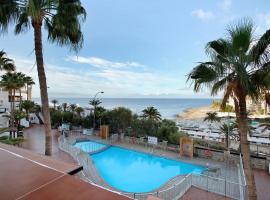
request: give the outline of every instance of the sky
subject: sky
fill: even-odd
[[[84,34],[84,41],[83,48],[77,53],[70,51],[69,47],[60,47],[47,41],[47,32],[43,29],[43,42],[44,58],[48,84],[49,97],[90,97],[99,91],[104,91],[103,97],[122,98],[210,98],[209,91],[205,90],[195,94],[190,83],[186,83],[187,74],[200,62],[208,60],[204,49],[207,42],[226,36],[226,29],[229,25],[244,17],[250,17],[255,23],[255,33],[258,37],[270,28],[270,0],[191,0],[187,1],[179,0],[81,0],[87,12],[87,19],[82,25],[82,30]],[[0,35],[0,48],[7,52],[8,56],[14,59],[17,67],[17,71],[21,71],[31,76],[35,79],[36,84],[33,88],[33,97],[40,97],[39,88],[34,55],[33,32],[31,28],[27,33],[15,36],[13,32],[15,26],[10,26],[8,34]]]

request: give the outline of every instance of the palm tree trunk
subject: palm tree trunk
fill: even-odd
[[[29,96],[28,92],[29,92],[28,84],[26,84],[26,88],[27,96],[27,100],[29,100]]]
[[[13,110],[12,112],[13,108],[13,101],[12,97],[13,95],[13,91],[11,90],[9,91],[10,99],[10,120],[9,124],[10,128],[10,140],[12,137],[13,132],[12,127],[13,127],[12,124],[13,123],[12,120],[12,116]]]
[[[19,90],[20,100],[19,108],[21,112],[22,108],[21,110],[22,99],[21,89],[21,87]]]
[[[16,89],[13,90],[12,101],[13,101],[12,112],[11,117],[12,115],[12,128],[13,138],[15,138],[15,126],[14,121],[15,123],[15,99]]]
[[[239,129],[241,148],[241,152],[243,155],[243,159],[244,171],[246,176],[248,191],[248,199],[251,200],[256,200],[257,198],[255,180],[254,182],[254,177],[252,169],[251,160],[250,150],[249,143],[247,138],[248,130],[247,114],[246,101],[246,95],[245,95],[240,92],[238,93],[239,105],[239,118],[238,120],[239,124],[238,129]]]
[[[45,72],[43,59],[42,42],[42,29],[41,31],[42,26],[42,22],[41,20],[38,22],[34,22],[33,20],[32,24],[34,29],[35,47],[35,51],[37,66],[40,88],[40,92],[42,107],[42,112],[44,120],[45,134],[45,155],[51,155],[52,153],[52,142],[51,125],[49,107],[48,98],[47,87],[46,76]]]

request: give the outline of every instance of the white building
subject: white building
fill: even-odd
[[[9,96],[9,92],[4,90],[3,88],[0,88],[0,112],[3,112],[1,113],[8,111],[8,112],[10,111],[11,101],[12,100],[10,94]],[[18,106],[20,101],[20,99],[25,100],[27,100],[27,91],[28,93],[28,99],[31,100],[32,100],[31,90],[30,86],[28,90],[24,87],[20,89],[22,91],[16,90],[14,99],[15,101],[15,105]],[[20,95],[21,93],[21,97]]]
[[[0,88],[0,127],[8,127],[9,125],[9,118],[6,116],[8,116],[11,109],[11,101],[12,99],[8,91],[6,91],[2,88]],[[21,91],[17,90],[15,93],[15,99],[14,97],[15,102],[15,106],[18,107],[19,105],[20,99],[25,100],[27,100],[27,91],[28,93],[28,99],[31,100],[32,100],[31,92],[31,88],[29,87],[28,91],[24,86],[22,89],[21,87]]]

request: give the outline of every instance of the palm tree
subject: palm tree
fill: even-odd
[[[101,104],[102,103],[99,99],[93,98],[95,99],[90,100],[89,104],[93,106],[94,108],[94,110],[93,119],[94,117],[93,122],[93,128],[95,131],[96,123],[96,110],[97,106]]]
[[[77,107],[77,105],[75,104],[71,104],[70,103],[69,108],[72,113],[74,113],[74,112]]]
[[[81,113],[85,110],[81,107],[77,107],[76,106],[75,111],[79,117],[81,117]]]
[[[58,104],[58,100],[54,99],[51,101],[53,103],[54,109],[55,111],[56,109],[56,104]]]
[[[143,113],[142,117],[150,120],[159,121],[161,120],[161,115],[157,109],[153,107],[147,107],[146,109],[142,110],[142,114]]]
[[[0,86],[9,93],[10,109],[10,138],[12,138],[12,134],[14,134],[15,137],[15,128],[14,123],[15,117],[14,119],[15,111],[15,94],[16,90],[20,88],[20,76],[15,72],[7,72],[7,73],[1,76]]]
[[[35,83],[32,77],[28,76],[25,76],[24,80],[26,85],[27,96],[27,100],[31,100],[29,98],[29,91],[33,90],[32,89],[32,85],[36,84]]]
[[[64,112],[66,112],[68,107],[68,104],[66,103],[62,103],[62,107]]]
[[[17,134],[20,130],[21,123],[20,125],[21,118],[22,119],[24,118],[27,117],[25,113],[19,110],[16,110],[14,114],[14,119],[17,125]]]
[[[221,132],[225,137],[225,142],[227,150],[229,150],[229,140],[232,139],[236,141],[239,141],[239,134],[234,133],[234,131],[236,128],[236,124],[234,123],[223,123],[219,128]]]
[[[77,51],[81,48],[83,40],[80,24],[80,19],[84,20],[86,16],[86,13],[79,0],[7,0],[1,2],[0,13],[0,29],[3,32],[7,31],[10,24],[15,23],[15,34],[19,34],[28,31],[32,26],[34,34],[35,53],[40,89],[42,108],[44,120],[46,138],[45,143],[45,155],[51,155],[52,151],[52,141],[50,115],[46,76],[44,66],[42,39],[42,30],[48,30],[48,41],[56,43],[61,46],[66,45],[70,45],[73,50]],[[43,29],[43,24],[46,29]]]
[[[204,121],[207,121],[212,123],[215,122],[220,122],[220,118],[218,117],[217,112],[207,112],[206,114],[206,118],[205,116]]]
[[[206,118],[205,116],[204,121],[210,122],[210,134],[211,136],[212,128],[212,123],[215,122],[220,122],[220,118],[218,117],[217,112],[207,112],[206,114]],[[209,134],[208,136],[208,148],[209,146]]]
[[[22,101],[21,106],[20,104],[21,109],[24,109],[26,113],[26,117],[28,121],[29,119],[29,111],[33,109],[35,107],[35,103],[33,101],[25,100],[26,101]]]
[[[59,105],[55,108],[59,111],[61,111],[62,107]]]
[[[188,77],[188,80],[192,80],[194,84],[194,89],[197,93],[204,86],[211,89],[211,94],[215,95],[220,91],[224,91],[224,95],[222,105],[224,107],[229,97],[232,97],[234,101],[240,139],[240,146],[243,156],[244,170],[247,178],[248,192],[249,200],[257,199],[256,190],[253,173],[251,165],[249,143],[247,139],[248,129],[246,97],[248,96],[255,100],[257,99],[261,91],[269,89],[269,80],[270,64],[267,51],[267,48],[270,42],[270,30],[261,37],[258,42],[254,44],[253,28],[253,24],[249,19],[244,19],[238,23],[229,27],[228,30],[228,37],[209,42],[206,47],[206,52],[210,57],[210,61],[201,63],[191,71]]]
[[[0,51],[0,70],[10,71],[14,71],[16,67],[15,66],[13,60],[7,57],[5,52],[4,51]]]
[[[22,102],[22,97],[21,88],[25,86],[26,83],[25,80],[26,75],[20,72],[17,72],[18,80],[17,84],[19,92],[20,102],[20,106]]]

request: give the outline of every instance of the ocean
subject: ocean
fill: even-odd
[[[105,107],[107,109],[111,109],[122,106],[131,109],[134,113],[141,114],[141,111],[147,107],[152,106],[158,109],[162,116],[162,118],[173,119],[177,116],[176,115],[190,108],[194,108],[211,105],[213,99],[172,99],[166,98],[162,99],[154,98],[99,98],[102,102],[101,106]],[[89,106],[89,98],[53,98],[58,100],[59,104],[66,103],[73,104],[77,104],[84,108]]]

